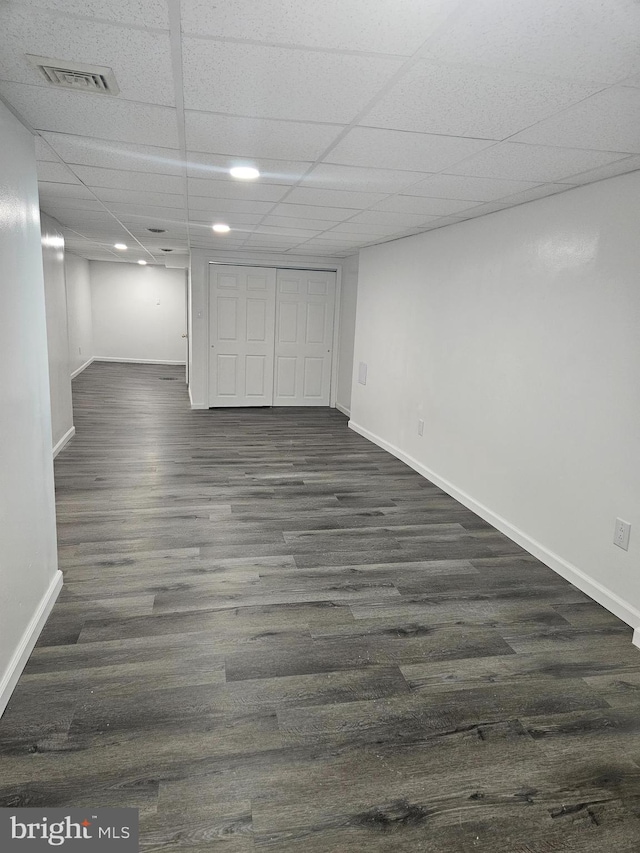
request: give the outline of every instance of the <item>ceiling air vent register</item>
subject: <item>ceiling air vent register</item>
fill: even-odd
[[[79,91],[102,94],[117,95],[119,90],[113,71],[110,67],[88,65],[32,55],[26,55],[29,62],[36,67],[48,82],[53,85]]]

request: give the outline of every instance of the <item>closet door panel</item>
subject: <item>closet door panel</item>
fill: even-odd
[[[270,406],[273,401],[273,387],[276,271],[268,268],[234,267],[210,264],[210,297],[209,406]]]

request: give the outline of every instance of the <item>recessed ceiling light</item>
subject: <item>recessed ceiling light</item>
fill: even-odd
[[[229,173],[232,177],[243,180],[252,180],[257,179],[260,175],[259,170],[253,167],[243,166],[231,168]]]
[[[127,245],[123,243],[116,243],[115,245],[114,243],[114,248],[118,250],[125,250],[127,249]]]
[[[147,261],[145,260],[138,260],[137,264],[138,263],[140,265],[147,265]]]
[[[231,229],[227,224],[221,223],[217,223],[212,226],[214,232],[219,233],[228,233]]]

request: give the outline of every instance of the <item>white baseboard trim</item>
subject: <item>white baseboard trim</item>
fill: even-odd
[[[186,365],[185,361],[146,359],[112,357],[105,357],[95,356],[93,360],[100,362],[110,362],[125,363],[144,364],[175,365]]]
[[[49,615],[55,603],[63,584],[63,576],[61,571],[57,570],[45,594],[41,600],[26,629],[17,648],[14,653],[7,668],[0,681],[0,717],[2,716],[11,696]]]
[[[350,409],[342,405],[336,401],[335,406],[335,408],[348,417],[350,417]]]
[[[54,459],[74,436],[76,431],[73,425],[62,437],[54,446],[52,452]]]
[[[188,385],[188,393],[190,402],[190,406],[192,410],[207,410],[209,406],[203,405],[198,405],[194,404],[190,385]]]
[[[634,629],[633,643],[640,648],[640,611],[622,599],[616,594],[546,547],[469,495],[392,444],[350,420],[349,427],[357,433],[387,451],[400,460],[485,520],[520,546]]]
[[[73,379],[86,369],[94,360],[93,356],[82,365],[71,373],[71,379]]]

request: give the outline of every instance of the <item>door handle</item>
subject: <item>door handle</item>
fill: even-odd
[[[186,334],[182,334],[181,336],[182,338],[186,338],[189,336]]]

